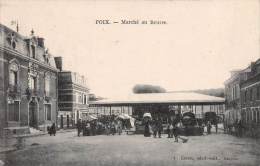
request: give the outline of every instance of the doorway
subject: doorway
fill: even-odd
[[[37,128],[37,119],[38,113],[37,115],[38,111],[38,106],[37,102],[33,99],[29,104],[29,127]]]

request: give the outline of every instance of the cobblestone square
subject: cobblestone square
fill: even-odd
[[[39,165],[43,166],[58,165],[72,165],[76,166],[81,165],[89,165],[93,166],[106,165],[113,166],[142,165],[140,166],[149,165],[168,165],[223,165],[258,166],[260,162],[260,141],[255,139],[243,138],[238,138],[230,135],[222,134],[215,134],[199,136],[190,136],[188,143],[182,143],[180,140],[177,144],[174,139],[170,139],[164,134],[162,138],[144,137],[141,135],[120,135],[108,136],[104,135],[94,136],[77,137],[76,131],[74,132],[60,133],[55,136],[50,136],[46,135],[37,137],[27,138],[25,142],[26,145],[24,149],[11,152],[5,154],[1,154],[1,160],[7,165],[32,166]]]

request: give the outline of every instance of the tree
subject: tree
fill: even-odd
[[[165,93],[166,91],[165,89],[159,86],[154,85],[142,84],[138,84],[134,86],[133,89],[133,93],[139,94],[146,93]]]

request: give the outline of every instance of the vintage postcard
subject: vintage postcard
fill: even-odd
[[[163,166],[227,166],[260,166],[260,0],[73,0],[0,0],[0,166]]]

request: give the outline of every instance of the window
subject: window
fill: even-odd
[[[36,77],[30,76],[29,79],[29,87],[31,90],[35,90],[36,88]]]
[[[258,109],[257,114],[257,122],[260,123],[260,109]]]
[[[244,101],[247,102],[247,90],[246,88],[244,95]]]
[[[240,88],[238,84],[236,86],[236,97],[237,99],[240,98]]]
[[[236,84],[233,88],[234,98],[232,99],[236,99]]]
[[[60,101],[73,101],[73,96],[71,95],[60,95],[59,98]]]
[[[10,78],[9,79],[10,85],[17,85],[17,71],[15,71],[11,70],[10,73]]]
[[[19,121],[19,116],[20,102],[18,101],[10,101],[10,103],[8,105],[8,120],[11,121]]]
[[[12,85],[17,85],[18,83],[18,71],[19,69],[17,64],[16,63],[12,63],[10,64],[9,79],[9,84]]]
[[[31,45],[31,50],[32,56],[35,60],[36,57],[35,46],[33,45]]]
[[[76,98],[75,102],[78,103],[78,93],[75,93],[75,100]]]
[[[247,111],[247,123],[251,122],[250,121],[250,111]]]
[[[253,101],[253,89],[251,87],[250,92],[250,101]]]
[[[46,96],[50,96],[50,79],[47,75],[47,77],[45,77],[45,94]]]
[[[257,89],[257,100],[260,100],[260,86],[258,86]]]
[[[13,49],[17,48],[16,47],[16,43],[17,41],[14,34],[15,33],[11,33],[9,40],[10,43]]]
[[[84,95],[84,104],[87,104],[87,97],[88,96]]]
[[[45,104],[45,120],[51,121],[51,105],[49,104]]]
[[[254,112],[254,122],[257,123],[257,109],[255,109]]]
[[[17,42],[13,41],[11,43],[12,48],[15,49],[16,47],[16,43]]]
[[[254,120],[254,109],[252,107],[250,110],[250,116],[249,114],[250,118],[250,121],[253,122]]]
[[[246,122],[248,123],[250,120],[250,108],[247,108],[246,111]]]
[[[81,94],[78,94],[78,103],[82,103],[82,98]]]

